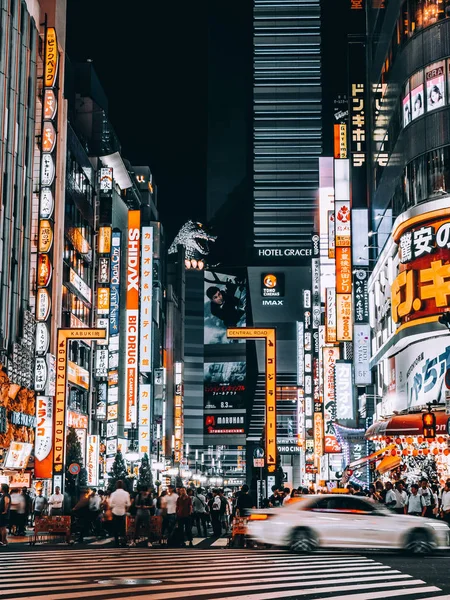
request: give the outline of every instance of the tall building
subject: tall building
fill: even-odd
[[[450,112],[448,87],[450,23],[447,3],[435,0],[425,3],[408,0],[392,5],[368,8],[369,38],[368,49],[369,65],[371,142],[370,165],[373,176],[371,200],[372,208],[372,272],[369,283],[372,366],[375,386],[368,394],[374,401],[374,423],[367,432],[367,437],[393,443],[391,468],[401,467],[409,472],[420,467],[424,473],[437,471],[443,480],[449,473],[445,436],[427,440],[422,437],[424,430],[421,411],[446,402],[446,386],[444,380],[448,367],[449,339],[447,327],[438,319],[450,309],[448,279],[450,272],[449,238],[450,218],[449,200],[450,134],[448,123]],[[444,431],[447,418],[442,408],[436,412],[437,431]],[[413,430],[417,435],[404,437]],[[389,432],[396,432],[390,439]]]
[[[320,5],[319,0],[277,0],[269,3],[264,0],[255,0],[253,19],[254,27],[253,162],[254,180],[253,203],[253,259],[288,257],[295,262],[295,257],[300,255],[298,251],[309,252],[316,208],[316,196],[319,183],[318,172],[318,159],[322,150],[322,125]]]

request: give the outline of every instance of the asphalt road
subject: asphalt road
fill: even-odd
[[[303,600],[372,600],[396,598],[416,600],[450,600],[450,555],[440,554],[427,558],[416,558],[387,553],[318,552],[310,555],[294,555],[281,550],[262,550],[230,549],[219,546],[204,548],[200,544],[193,548],[169,549],[112,548],[103,546],[56,547],[38,546],[31,548],[17,548],[0,549],[0,599],[5,600],[71,600],[83,598],[97,600],[129,599],[140,600],[168,600],[178,598],[198,598],[202,600],[270,600],[278,598]]]

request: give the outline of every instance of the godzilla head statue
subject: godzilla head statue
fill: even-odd
[[[176,253],[179,245],[183,246],[185,249],[185,255],[186,259],[202,260],[210,253],[209,242],[214,242],[218,237],[207,232],[203,224],[201,223],[190,220],[183,225],[171,245],[168,252],[170,254]]]

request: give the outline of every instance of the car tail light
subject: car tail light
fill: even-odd
[[[266,514],[256,513],[250,515],[249,520],[254,521],[261,520],[261,521],[269,519],[272,515]]]

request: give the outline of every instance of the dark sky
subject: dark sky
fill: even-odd
[[[109,100],[109,118],[121,142],[123,155],[135,165],[150,165],[158,190],[158,201],[161,218],[171,238],[183,222],[189,218],[202,220],[205,212],[206,160],[206,120],[207,20],[206,0],[187,2],[181,0],[68,0],[67,33],[67,50],[71,62],[91,59]]]

